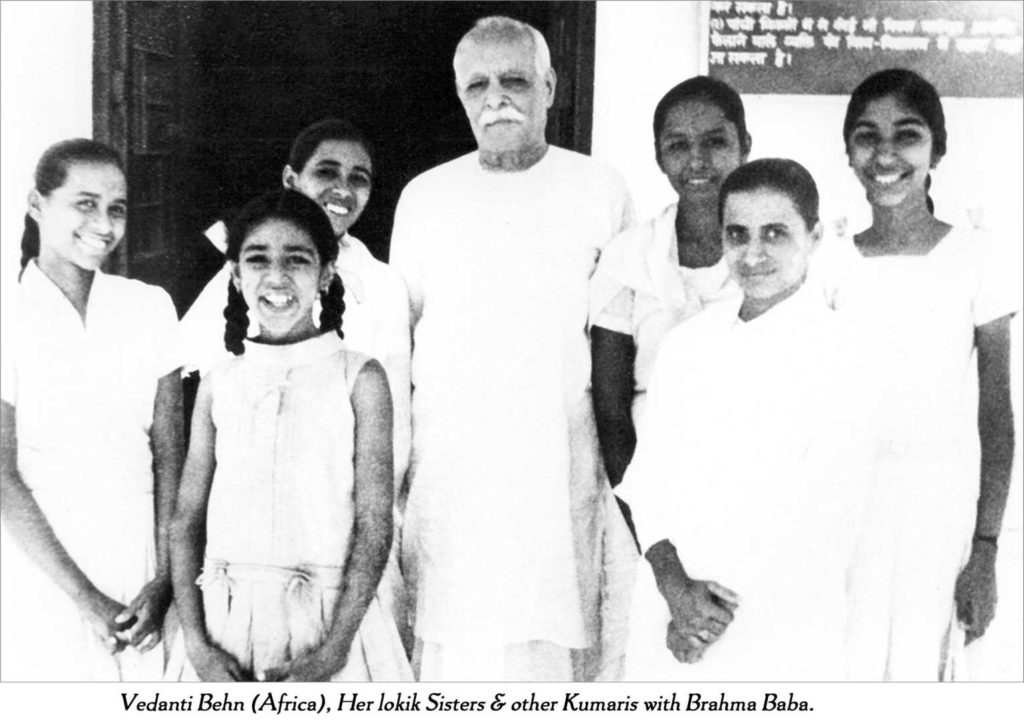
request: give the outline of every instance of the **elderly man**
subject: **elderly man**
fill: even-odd
[[[601,543],[610,493],[599,464],[588,383],[587,284],[602,246],[632,221],[632,206],[619,175],[589,158],[545,143],[545,124],[557,85],[544,38],[536,29],[505,17],[481,19],[458,44],[454,60],[456,85],[479,149],[414,178],[403,192],[396,214],[390,259],[407,280],[413,328],[413,457],[403,556],[415,602],[416,665],[421,680],[578,680],[593,676],[585,650],[597,644]]]

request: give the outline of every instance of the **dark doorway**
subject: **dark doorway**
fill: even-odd
[[[589,153],[593,83],[594,2],[101,2],[95,4],[94,102],[95,134],[123,150],[129,166],[130,212],[128,249],[112,262],[115,270],[167,288],[182,313],[223,260],[203,238],[202,231],[224,212],[277,185],[291,139],[307,124],[327,116],[346,116],[362,127],[376,144],[376,183],[370,205],[353,230],[379,258],[386,259],[394,209],[403,186],[418,173],[473,149],[473,138],[455,93],[451,61],[457,40],[480,16],[502,14],[529,22],[546,34],[558,80],[557,99],[548,123],[551,143]]]

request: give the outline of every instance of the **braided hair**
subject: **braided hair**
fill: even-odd
[[[34,174],[35,189],[41,196],[46,197],[65,184],[71,166],[78,164],[112,165],[124,173],[123,163],[118,153],[109,146],[91,139],[76,138],[62,141],[50,146],[41,156],[36,166]],[[22,256],[20,264],[22,273],[29,261],[38,256],[40,251],[40,234],[38,224],[27,212],[24,218],[24,227],[21,243]]]
[[[321,265],[334,262],[338,255],[338,244],[329,220],[318,204],[299,192],[289,189],[282,189],[262,195],[247,203],[229,226],[226,255],[229,260],[237,264],[244,241],[257,227],[269,220],[281,220],[292,224],[309,234],[317,251]],[[227,350],[236,355],[244,354],[244,341],[248,332],[248,305],[232,279],[228,285],[227,303],[224,311],[225,325],[224,339]],[[334,329],[343,339],[342,320],[345,305],[343,300],[344,290],[340,277],[334,275],[327,291],[321,296],[322,310],[319,319],[321,334]]]

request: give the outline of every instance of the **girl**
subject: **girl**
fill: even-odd
[[[162,676],[161,624],[172,597],[167,535],[181,464],[181,395],[175,339],[177,318],[165,292],[139,282],[102,273],[99,269],[125,235],[127,181],[115,151],[92,140],[74,139],[52,145],[37,163],[22,243],[22,269],[12,316],[4,326],[0,447],[3,533],[2,667],[5,680],[157,680]]]
[[[258,198],[245,207],[229,231],[227,255],[232,264],[225,343],[236,357],[213,369],[201,382],[192,423],[192,438],[172,532],[174,581],[181,608],[188,658],[202,680],[412,680],[394,622],[384,614],[376,593],[392,539],[392,445],[391,402],[385,373],[376,361],[347,350],[341,340],[342,284],[333,267],[339,249],[329,219],[315,201],[287,189]],[[259,335],[248,341],[249,313],[259,324]]]
[[[655,219],[622,233],[603,252],[591,284],[591,332],[594,405],[604,460],[612,487],[617,486],[633,454],[648,381],[655,356],[665,332],[714,301],[739,295],[738,288],[730,281],[722,250],[717,206],[720,184],[730,172],[746,161],[751,145],[741,98],[731,87],[719,80],[699,75],[675,86],[662,98],[654,112],[654,145],[657,162],[679,198]]]
[[[836,308],[858,327],[879,361],[873,376],[885,390],[883,446],[871,512],[871,529],[858,572],[854,633],[858,674],[865,679],[934,680],[950,672],[946,663],[956,652],[964,632],[968,643],[983,634],[995,610],[994,563],[1011,470],[1014,437],[1009,385],[1009,320],[1020,304],[1019,291],[1010,280],[1011,264],[998,262],[992,242],[972,227],[951,225],[935,217],[928,193],[930,174],[945,154],[947,138],[941,102],[933,86],[912,71],[892,69],[870,76],[852,93],[842,131],[848,159],[871,204],[872,225],[854,237],[837,283]],[[972,432],[970,398],[978,392],[977,426]],[[980,494],[976,455],[980,438]],[[977,353],[977,382],[970,381]]]
[[[677,85],[665,94],[655,109],[653,123],[655,158],[679,198],[657,217],[619,235],[604,248],[590,287],[592,394],[602,457],[612,488],[618,486],[633,455],[653,362],[664,335],[673,327],[703,310],[709,304],[739,295],[738,288],[731,282],[723,259],[717,205],[719,187],[728,174],[746,160],[751,144],[741,97],[724,82],[699,75]],[[642,539],[643,530],[634,530],[629,507],[616,498],[618,508],[610,508],[611,523],[605,539],[606,583],[602,591],[602,654],[616,661],[604,664],[601,679],[620,679],[628,602],[637,556],[626,529]]]

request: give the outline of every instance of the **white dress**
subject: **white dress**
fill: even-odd
[[[408,467],[411,439],[410,404],[410,338],[408,298],[403,280],[393,268],[375,259],[363,243],[347,233],[339,242],[339,254],[336,267],[344,286],[343,332],[346,348],[379,360],[387,374],[394,412],[395,531],[392,557],[385,571],[385,578],[381,585],[382,601],[405,633],[407,611],[404,596],[404,585],[398,563],[406,472]],[[181,334],[186,355],[186,371],[198,370],[202,375],[230,356],[224,345],[225,320],[223,315],[230,276],[230,265],[226,264],[203,289],[181,320]],[[215,246],[224,251],[216,225],[207,232]]]
[[[655,218],[629,229],[611,241],[603,251],[590,285],[590,324],[633,337],[635,345],[633,420],[639,424],[653,363],[665,334],[680,323],[695,315],[711,304],[740,297],[740,289],[731,280],[724,258],[710,267],[693,269],[680,266],[675,226],[678,206],[674,203]]]
[[[623,182],[613,171],[579,154],[551,146],[543,159],[525,172],[497,173],[481,169],[476,152],[453,160],[414,179],[404,191],[396,213],[391,258],[408,285],[414,327],[411,489],[406,514],[403,553],[416,604],[415,635],[426,644],[497,649],[537,641],[573,649],[589,648],[597,640],[601,542],[610,490],[601,472],[588,385],[590,372],[587,332],[587,286],[602,245],[630,223],[632,210]],[[504,677],[500,661],[472,678]]]
[[[838,320],[821,295],[806,287],[750,323],[737,319],[739,301],[706,311],[668,333],[656,362],[649,389],[647,420],[620,491],[633,510],[638,534],[648,548],[664,538],[672,542],[691,578],[716,581],[741,596],[733,622],[696,665],[677,662],[665,646],[670,614],[647,561],[640,562],[632,608],[625,671],[629,680],[802,681],[843,679],[847,604],[845,583],[871,457],[870,409],[848,380]]]
[[[322,643],[333,620],[334,603],[341,588],[354,527],[354,414],[350,400],[351,388],[367,357],[346,351],[339,336],[329,333],[292,345],[274,346],[245,342],[245,353],[211,371],[212,417],[216,432],[216,468],[208,503],[206,557],[201,578],[207,630],[213,641],[233,655],[247,671],[257,676]],[[412,677],[393,619],[386,613],[375,593],[350,649],[347,664],[334,679],[348,681],[411,681]]]
[[[161,289],[136,281],[96,272],[90,293],[84,322],[57,286],[32,261],[26,267],[11,308],[4,308],[1,381],[2,399],[15,407],[18,441],[18,472],[65,548],[95,587],[116,601],[127,605],[155,573],[153,472],[150,436],[158,379],[180,367],[176,337],[177,317],[169,297]],[[0,569],[2,593],[0,643],[3,680],[72,681],[96,680],[158,681],[163,668],[160,646],[144,656],[130,648],[112,657],[86,626],[74,603],[21,552],[17,542],[4,530]]]
[[[882,441],[868,533],[855,576],[857,603],[854,631],[856,675],[861,679],[936,680],[947,674],[946,661],[957,654],[959,631],[955,616],[954,585],[969,552],[979,490],[979,456],[976,412],[978,380],[974,350],[974,328],[1020,309],[1019,265],[1010,263],[987,233],[967,227],[955,227],[925,256],[862,257],[849,240],[834,270],[835,306],[876,360],[873,379],[885,401],[880,429]]]

